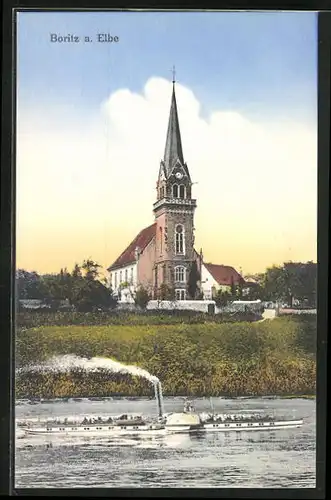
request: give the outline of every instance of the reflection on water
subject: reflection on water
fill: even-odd
[[[23,437],[21,432],[16,434],[16,487],[193,487],[298,488],[315,488],[315,401],[306,400],[250,399],[224,400],[220,398],[213,401],[215,410],[219,412],[254,411],[259,410],[277,416],[304,418],[304,424],[301,428],[276,431],[260,431],[199,434],[176,434],[161,436],[113,438],[95,437],[48,437],[35,436]],[[150,415],[155,414],[155,402],[151,400],[110,400],[90,401],[85,399],[78,401],[58,401],[30,404],[27,400],[16,406],[16,419],[34,417],[53,417],[61,415],[92,415],[102,416],[127,412],[136,412]],[[182,402],[181,398],[165,398],[165,412],[177,411],[181,409]],[[195,403],[196,410],[201,411],[208,409],[208,401],[199,398]]]

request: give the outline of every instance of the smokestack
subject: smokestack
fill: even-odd
[[[159,417],[162,418],[164,413],[163,402],[162,387],[160,382],[158,381],[159,382],[155,382],[154,387],[155,391],[155,395],[157,404],[158,412]]]

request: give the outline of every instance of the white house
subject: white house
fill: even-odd
[[[203,262],[201,268],[201,288],[203,292],[204,299],[208,300],[213,299],[218,290],[226,291],[230,291],[232,285],[237,286],[240,284],[244,286],[245,281],[242,277],[234,268],[230,266],[220,265],[209,263]]]
[[[119,297],[119,302],[134,302],[134,293],[138,285],[137,280],[137,262],[132,262],[128,264],[113,270],[109,276],[109,285],[113,291],[114,295]]]

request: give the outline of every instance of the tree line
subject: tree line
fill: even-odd
[[[107,310],[116,304],[122,290],[130,285],[124,282],[120,284],[119,295],[115,299],[112,289],[108,286],[106,278],[100,278],[101,265],[89,258],[85,260],[80,265],[76,263],[71,273],[66,267],[58,273],[40,275],[34,271],[30,272],[19,268],[16,273],[16,290],[18,299],[38,299],[43,301],[45,305],[57,309],[65,301],[79,311],[84,312],[99,310]],[[196,263],[194,261],[190,270],[188,282],[188,291],[191,298],[199,298],[198,291],[198,282],[200,278]],[[131,292],[135,303],[144,309],[151,297],[149,291],[142,286]],[[162,300],[175,300],[175,290],[162,283],[157,292],[157,299]]]
[[[16,293],[17,299],[38,299],[42,301],[51,308],[57,309],[65,301],[69,307],[72,306],[77,310],[83,312],[92,311],[98,309],[104,310],[116,305],[116,301],[113,296],[112,290],[107,286],[106,279],[100,279],[100,265],[91,259],[85,259],[81,265],[76,264],[70,273],[67,268],[61,269],[59,273],[39,275],[37,272],[29,272],[23,269],[18,269],[16,273]]]
[[[57,308],[62,301],[66,301],[71,306],[80,311],[107,310],[116,305],[118,299],[108,285],[106,278],[101,278],[101,266],[89,257],[80,264],[76,264],[70,272],[67,268],[61,269],[59,273],[39,275],[35,272],[30,272],[19,268],[16,273],[16,287],[18,299],[39,299],[51,307]],[[305,263],[299,262],[286,262],[282,265],[269,267],[266,271],[252,276],[254,283],[248,286],[241,281],[237,286],[233,282],[227,291],[219,290],[214,292],[217,305],[221,306],[238,299],[285,302],[290,308],[297,304],[316,308],[317,280],[317,264],[311,261]],[[200,289],[199,284],[201,278],[196,265],[192,265],[188,280],[188,292],[191,299],[202,299],[203,295]],[[151,298],[148,290],[140,286],[133,294],[133,299],[138,306],[145,308],[147,303]],[[162,283],[157,294],[158,300],[175,300],[175,290]],[[121,284],[123,289],[125,284]]]
[[[281,266],[274,266],[270,267],[263,273],[256,275],[256,280],[258,284],[257,290],[262,300],[269,301],[283,301],[291,307],[297,302],[312,307],[316,307],[317,289],[317,264],[311,261],[305,263],[299,262],[286,262]]]

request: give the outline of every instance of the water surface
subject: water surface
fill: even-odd
[[[231,399],[213,398],[213,404],[216,412],[262,412],[277,416],[305,419],[302,428],[277,431],[248,431],[194,435],[173,435],[140,439],[124,438],[50,437],[33,436],[25,437],[16,436],[15,471],[15,488],[134,487],[229,488],[315,488],[315,447],[316,443],[315,420],[315,401],[302,399]],[[114,400],[105,398],[99,401],[91,400],[48,401],[32,404],[27,401],[18,401],[16,407],[16,420],[30,417],[81,416],[88,415],[103,416],[124,413],[142,413],[146,415],[156,415],[155,401],[146,399],[129,400],[121,399]],[[164,398],[165,412],[182,411],[183,398]],[[201,412],[209,409],[209,400],[202,398],[194,401],[196,410]]]

